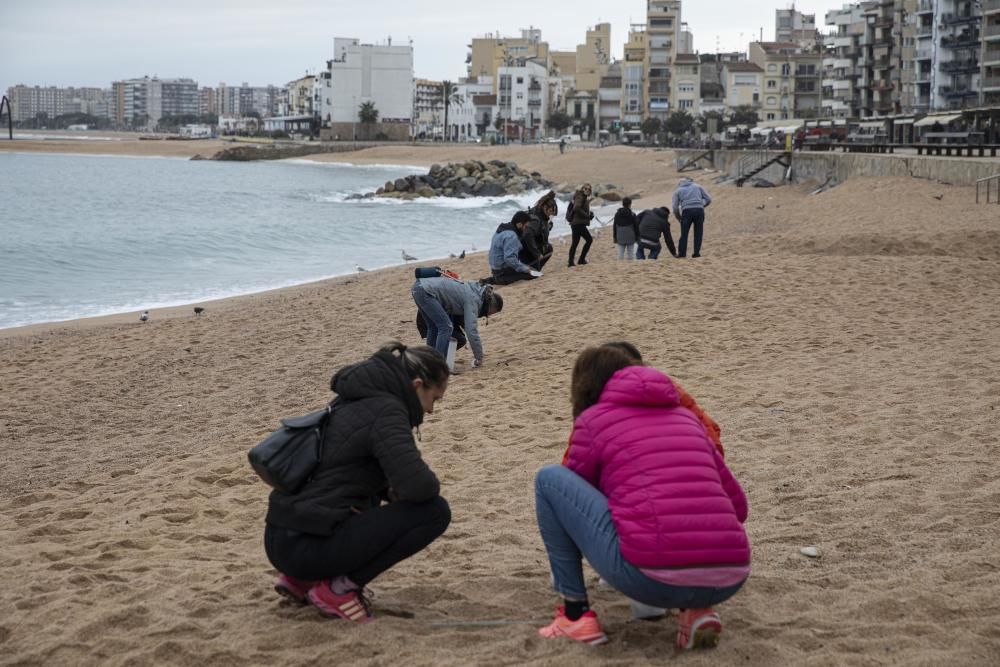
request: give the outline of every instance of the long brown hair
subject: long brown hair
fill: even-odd
[[[588,347],[580,353],[573,368],[571,384],[571,398],[574,419],[597,402],[608,380],[620,369],[634,365],[642,365],[640,361],[619,347],[612,346]]]

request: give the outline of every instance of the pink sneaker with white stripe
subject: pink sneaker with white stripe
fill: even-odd
[[[360,624],[366,623],[374,619],[370,609],[370,603],[361,591],[354,590],[341,594],[334,593],[330,587],[329,581],[322,581],[308,591],[308,599],[324,616],[341,618]]]

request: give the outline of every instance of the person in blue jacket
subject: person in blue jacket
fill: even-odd
[[[525,228],[532,218],[526,211],[517,211],[509,223],[501,224],[494,234],[488,256],[489,263],[492,275],[488,282],[497,285],[506,285],[519,281],[541,277],[542,273],[533,269],[522,261],[519,256],[523,249],[521,238]]]
[[[705,208],[711,204],[712,200],[708,193],[699,185],[688,178],[683,178],[673,195],[672,204],[674,215],[680,222],[681,231],[677,249],[677,256],[682,259],[686,254],[688,233],[690,228],[694,226],[694,240],[692,257],[696,258],[700,256],[705,216]]]

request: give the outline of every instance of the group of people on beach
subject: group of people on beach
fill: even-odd
[[[632,211],[632,200],[627,197],[622,200],[622,204],[616,213],[613,222],[614,241],[617,247],[619,260],[646,259],[647,252],[650,259],[657,259],[662,249],[660,241],[661,236],[673,258],[686,258],[689,231],[693,228],[693,258],[700,258],[706,209],[713,200],[704,188],[688,178],[683,178],[672,196],[672,207],[675,218],[680,221],[680,237],[675,247],[669,223],[671,209],[664,207],[651,208],[637,214]]]
[[[750,545],[743,525],[749,512],[744,492],[725,464],[719,426],[672,377],[645,364],[638,348],[620,340],[582,350],[572,369],[570,399],[574,421],[562,464],[544,466],[534,478],[537,525],[548,557],[553,589],[563,598],[553,620],[537,630],[543,638],[567,638],[595,646],[608,640],[590,603],[582,566],[585,557],[603,580],[632,600],[635,618],[659,618],[669,609],[678,609],[676,644],[680,649],[715,646],[723,624],[714,607],[738,593],[750,573]],[[418,277],[411,288],[426,345],[387,344],[369,358],[336,371],[330,384],[339,404],[323,434],[322,456],[310,481],[296,493],[270,492],[264,539],[267,556],[279,573],[275,590],[296,603],[314,605],[322,614],[364,624],[374,618],[366,585],[393,566],[427,547],[447,530],[452,510],[441,494],[440,480],[424,461],[412,434],[447,391],[450,376],[449,343],[458,334],[473,348],[473,367],[483,364],[483,349],[476,321],[502,311],[504,301],[491,284],[509,284],[515,276],[496,266],[490,280],[464,281],[446,275]],[[553,252],[547,236],[558,207],[552,192],[499,228],[491,252],[523,273],[539,273]],[[683,183],[674,197],[675,214],[687,221],[676,253],[667,232],[670,253],[683,256],[688,226],[695,226],[696,257],[705,208],[711,201],[706,192]],[[653,208],[631,226],[638,239],[651,219],[661,234],[670,211]],[[588,185],[575,196],[573,214],[590,221]],[[661,248],[642,244],[654,260]],[[587,240],[578,263],[586,264]]]
[[[542,467],[535,476],[535,505],[538,527],[548,558],[553,589],[563,598],[553,620],[537,630],[543,638],[567,638],[595,646],[608,640],[590,603],[582,566],[584,557],[607,584],[628,596],[644,618],[662,617],[668,609],[678,609],[676,644],[679,648],[712,647],[718,642],[723,622],[713,607],[736,595],[750,574],[750,546],[743,526],[748,514],[747,497],[725,463],[719,427],[675,380],[646,364],[634,344],[618,341],[584,349],[572,369],[570,397],[574,422],[562,463]],[[412,434],[448,390],[450,373],[445,358],[435,348],[393,342],[362,361],[337,370],[329,384],[340,402],[323,433],[322,457],[310,481],[296,494],[271,491],[264,535],[266,555],[279,573],[275,591],[299,604],[311,604],[324,615],[362,624],[374,619],[367,584],[396,564],[424,549],[446,531],[453,511],[441,494],[441,482],[423,459]]]

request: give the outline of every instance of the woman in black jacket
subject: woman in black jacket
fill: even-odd
[[[410,348],[393,342],[365,361],[345,367],[334,375],[330,387],[339,396],[323,436],[323,457],[312,478],[295,496],[272,491],[266,520],[265,547],[268,558],[280,574],[275,590],[298,603],[312,603],[324,614],[363,623],[372,619],[370,605],[362,591],[371,580],[401,561],[421,551],[446,531],[451,518],[449,505],[440,495],[440,482],[421,457],[412,433],[446,391],[449,373],[445,359],[435,349],[425,346]]]

